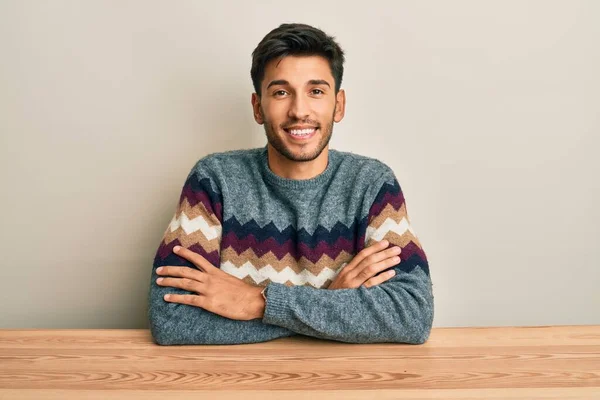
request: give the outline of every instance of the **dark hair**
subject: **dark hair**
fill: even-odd
[[[322,30],[305,24],[295,23],[291,24],[282,24],[267,34],[252,53],[252,59],[251,76],[256,93],[261,96],[261,84],[264,77],[266,64],[273,59],[280,58],[290,55],[303,55],[307,56],[316,55],[322,56],[329,61],[330,68],[335,81],[335,94],[339,91],[342,81],[343,73],[344,53],[339,44],[335,42],[335,38],[326,34]]]

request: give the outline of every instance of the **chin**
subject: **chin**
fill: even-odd
[[[301,151],[294,151],[288,148],[285,153],[282,153],[282,155],[292,161],[301,162],[309,162],[314,160],[320,156],[324,150],[319,151],[319,146],[311,146],[312,148]]]
[[[284,129],[277,130],[276,134],[272,131],[266,130],[269,145],[278,153],[283,157],[291,161],[298,162],[309,162],[318,158],[326,148],[329,140],[323,143],[323,134],[319,126],[312,136],[301,138],[294,138]]]

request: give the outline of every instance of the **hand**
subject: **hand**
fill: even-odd
[[[157,279],[157,285],[178,288],[198,294],[168,294],[163,298],[169,302],[191,305],[202,308],[227,318],[238,320],[248,320],[262,317],[264,313],[265,303],[260,293],[263,288],[252,286],[214,266],[199,254],[180,246],[175,246],[173,252],[193,263],[199,270],[187,267],[175,266],[163,266],[157,269],[157,275],[166,276]]]
[[[380,272],[399,263],[400,259],[401,247],[395,246],[387,249],[389,242],[384,240],[364,249],[355,256],[350,263],[345,266],[336,277],[334,281],[329,285],[328,289],[334,289],[357,288],[363,285],[368,288],[377,285],[390,279],[395,275],[395,271],[391,270],[376,276],[374,276]]]

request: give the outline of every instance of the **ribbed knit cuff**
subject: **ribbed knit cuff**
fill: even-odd
[[[286,327],[291,320],[293,320],[293,312],[287,300],[288,300],[289,292],[290,288],[283,284],[271,282],[268,286],[266,293],[267,299],[264,314],[262,321],[264,323]]]

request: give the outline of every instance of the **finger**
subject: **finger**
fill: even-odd
[[[374,276],[378,273],[392,266],[397,265],[400,261],[400,256],[393,256],[395,257],[388,258],[376,263],[367,266],[361,269],[356,268],[356,278],[363,282],[369,279]]]
[[[378,275],[371,278],[364,283],[365,288],[369,288],[375,286],[376,286],[386,281],[387,281],[395,276],[395,270],[391,269],[393,270],[386,271]]]
[[[192,279],[186,278],[164,278],[160,277],[162,278],[157,278],[156,283],[161,286],[177,288],[192,292],[201,293],[202,289],[201,282]]]
[[[156,269],[157,275],[166,276],[178,277],[183,278],[187,278],[199,281],[203,281],[203,272],[197,270],[192,268],[187,267],[171,266],[163,266]]]
[[[352,269],[357,266],[367,257],[373,254],[381,251],[387,248],[389,244],[388,240],[383,240],[370,246],[365,248],[358,253],[347,266],[348,270]]]
[[[167,294],[163,297],[165,301],[173,303],[185,304],[202,308],[203,303],[203,299],[201,296],[195,295],[183,294],[185,295],[177,294]]]
[[[199,254],[181,246],[176,246],[172,249],[174,253],[186,259],[191,262],[199,268],[207,272],[212,272],[216,267],[212,265],[209,261]]]
[[[398,246],[394,246],[373,254],[363,259],[357,266],[358,269],[360,269],[376,263],[386,259],[391,258],[397,256],[401,253],[401,248]]]

